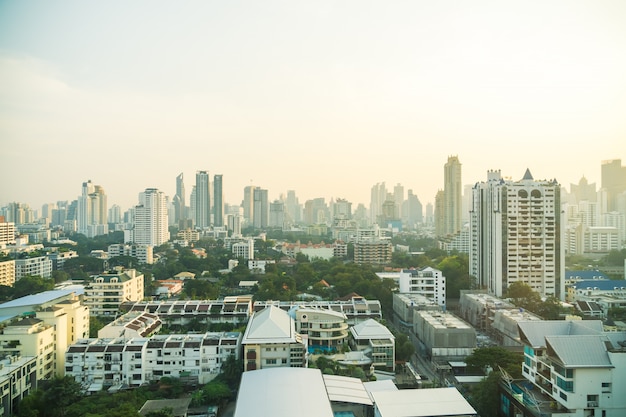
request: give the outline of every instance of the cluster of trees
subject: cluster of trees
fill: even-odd
[[[515,282],[510,284],[505,295],[506,297],[511,299],[512,303],[519,307],[529,311],[541,317],[546,320],[558,320],[565,311],[559,299],[553,296],[548,297],[543,301],[539,294],[533,290],[528,284],[521,282]]]

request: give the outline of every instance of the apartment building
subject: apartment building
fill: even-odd
[[[70,346],[65,354],[65,375],[72,377],[88,391],[99,391],[105,388],[126,386],[135,387],[166,376],[181,379],[188,384],[206,384],[221,372],[221,366],[231,356],[239,360],[241,347],[241,333],[221,333],[159,335],[148,338],[83,339]]]
[[[52,260],[45,256],[40,256],[36,257],[19,259],[15,259],[15,279],[18,280],[26,276],[37,276],[45,278],[51,277],[52,271]]]
[[[139,263],[148,264],[154,264],[153,250],[153,246],[145,244],[114,244],[109,246],[107,250],[109,259],[120,256],[126,256],[135,257]]]
[[[327,309],[308,307],[302,307],[298,306],[293,310],[296,328],[296,332],[308,338],[308,344],[309,350],[313,350],[318,349],[331,352],[341,348],[347,340],[348,332],[347,316],[343,313]]]
[[[0,335],[0,354],[31,356],[37,358],[36,377],[37,380],[50,379],[56,375],[56,351],[55,344],[57,336],[54,326],[46,323],[42,320],[36,318],[28,317],[16,321],[7,325]]]
[[[0,262],[0,285],[8,286],[12,286],[15,282],[15,270],[16,272],[15,265],[15,260],[10,260],[8,261],[4,261]]]
[[[307,348],[306,339],[296,332],[294,320],[288,313],[277,307],[271,305],[251,316],[242,340],[244,355],[244,371],[277,367],[307,367]]]
[[[34,356],[4,355],[0,356],[0,416],[5,417],[9,417],[15,415],[20,401],[33,390],[37,388],[36,368],[37,360]]]
[[[626,415],[626,396],[623,395],[626,384],[626,332],[603,332],[602,322],[592,320],[554,321],[521,322],[517,325],[524,345],[524,362],[522,366],[523,382],[515,381],[505,376],[501,389],[501,408],[504,416],[529,415],[583,417],[593,416],[616,417]]]
[[[362,264],[383,265],[391,263],[393,248],[391,242],[386,240],[362,240],[354,243],[354,262],[358,264]]]
[[[445,307],[446,297],[446,280],[441,271],[431,267],[427,267],[420,269],[406,269],[401,271],[399,275],[399,293],[409,293],[420,294],[433,301],[440,306]]]
[[[141,301],[144,297],[144,275],[139,273],[133,269],[119,269],[115,272],[111,273],[105,273],[91,277],[90,283],[85,288],[84,299],[85,305],[89,308],[91,316],[104,316],[115,315],[118,311],[122,303],[130,301]]]
[[[395,338],[391,332],[385,326],[373,319],[369,319],[350,328],[352,347],[359,351],[363,351],[372,361],[372,365],[377,369],[391,371],[395,371]]]

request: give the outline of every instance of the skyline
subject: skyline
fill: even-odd
[[[82,182],[90,180],[104,188],[110,203],[126,209],[138,203],[138,194],[148,188],[157,188],[173,199],[176,175],[184,171],[187,199],[197,170],[223,175],[225,203],[240,204],[245,186],[255,185],[268,190],[270,201],[293,188],[302,202],[315,197],[342,198],[369,206],[371,186],[384,181],[390,190],[398,182],[415,193],[425,207],[444,186],[443,168],[448,156],[457,156],[462,166],[462,185],[485,181],[488,169],[501,170],[502,175],[518,181],[528,167],[536,179],[555,179],[566,188],[583,176],[600,187],[600,165],[603,160],[620,159],[626,163],[626,28],[626,3],[619,1],[580,3],[552,1],[535,4],[502,4],[494,1],[361,3],[356,1],[303,3],[274,1],[217,3],[190,1],[176,4],[156,2],[89,4],[75,1],[45,2],[0,2],[0,206],[17,200],[39,210],[41,204],[77,198]]]

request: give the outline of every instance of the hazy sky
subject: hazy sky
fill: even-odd
[[[270,199],[294,188],[300,199],[342,197],[369,205],[371,185],[385,181],[390,189],[399,182],[427,204],[443,185],[443,167],[449,155],[457,155],[463,165],[463,183],[485,180],[487,169],[501,169],[503,174],[519,180],[528,166],[536,179],[555,178],[566,186],[584,176],[600,185],[600,161],[620,158],[626,166],[626,1],[368,1],[15,1],[0,1],[0,205],[17,200],[38,209],[42,203],[75,199],[86,179],[103,186],[111,203],[129,208],[143,189],[154,186],[173,196],[176,174],[185,173],[187,193],[191,191],[197,169],[224,176],[225,202],[240,204],[244,186],[252,184],[269,189]]]

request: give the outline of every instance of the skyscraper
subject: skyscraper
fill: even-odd
[[[606,202],[607,206],[604,211],[608,213],[617,209],[617,199],[618,195],[626,191],[626,167],[621,165],[621,159],[617,159],[613,160],[603,161],[601,167],[601,186],[606,194]]]
[[[446,235],[453,235],[461,230],[462,220],[462,193],[461,170],[461,164],[457,156],[450,156],[447,162],[444,166],[443,214],[443,222],[444,220],[443,233]]]
[[[175,212],[175,222],[177,225],[179,221],[186,218],[186,200],[185,195],[184,176],[181,172],[176,178],[176,193],[173,199],[174,208]]]
[[[211,223],[211,210],[210,187],[210,179],[208,171],[197,171],[196,174],[195,199],[195,227],[201,229],[209,227]]]
[[[253,226],[256,228],[263,229],[268,227],[269,221],[269,209],[268,190],[265,189],[255,188],[253,194]]]
[[[133,243],[142,244],[153,246],[159,246],[169,240],[167,198],[163,192],[153,188],[149,188],[139,194],[139,205],[135,206],[134,211],[132,238]]]
[[[77,222],[78,232],[90,237],[106,234],[108,233],[108,220],[107,197],[102,186],[94,185],[90,180],[83,183],[81,193],[77,200]]]
[[[223,191],[223,185],[222,181],[224,176],[220,175],[214,175],[214,180],[213,184],[214,188],[214,206],[213,204],[214,211],[214,215],[213,224],[218,227],[224,226],[224,214]]]
[[[561,299],[564,297],[564,248],[562,244],[562,219],[560,199],[560,186],[555,180],[547,181],[535,181],[528,169],[522,179],[516,182],[503,180],[499,171],[489,171],[487,182],[478,183],[473,188],[472,208],[470,215],[470,274],[476,277],[478,284],[496,296],[502,296],[512,282],[524,282],[542,296],[554,296]]]
[[[382,211],[382,204],[386,201],[387,197],[387,190],[384,182],[373,185],[371,190],[370,211],[370,217],[371,223],[376,223]]]
[[[258,188],[253,185],[244,187],[244,195],[242,203],[243,209],[243,215],[244,221],[249,225],[253,225],[254,209],[253,210],[254,198],[254,191]]]

